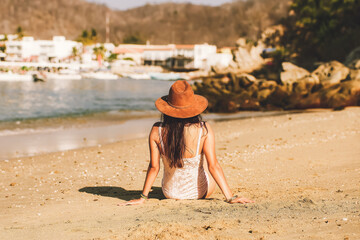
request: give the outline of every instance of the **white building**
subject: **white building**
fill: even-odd
[[[169,58],[173,58],[180,57],[189,59],[192,61],[191,66],[194,68],[203,69],[207,66],[206,62],[209,56],[216,53],[217,47],[213,45],[204,44],[194,45],[177,45],[173,44],[163,45],[120,45],[116,48],[115,48],[114,52],[119,54],[120,59],[128,58],[132,58],[136,63],[140,63],[147,65],[164,66],[166,62]]]
[[[195,45],[194,48],[194,67],[197,68],[205,70],[209,69],[208,68],[208,62],[207,62],[210,56],[211,56],[217,52],[217,47],[213,45],[203,44],[201,45]]]
[[[23,37],[23,39],[18,41],[13,40],[6,42],[6,50],[7,56],[6,60],[11,61],[36,61],[45,62],[49,61],[56,62],[62,61],[70,57],[73,53],[73,47],[79,48],[78,49],[82,47],[82,44],[74,41],[66,40],[64,36],[54,36],[52,40],[36,40],[32,37]]]

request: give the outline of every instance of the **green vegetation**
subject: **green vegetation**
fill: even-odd
[[[325,61],[336,60],[343,61],[347,54],[356,47],[360,45],[360,0],[294,0],[290,7],[290,14],[283,22],[286,28],[285,34],[282,40],[283,45],[288,48],[290,52],[294,54],[296,63],[305,67],[310,68],[313,63],[317,61]]]
[[[24,36],[23,30],[21,26],[18,26],[16,30],[16,34],[18,35],[18,39],[21,40]]]
[[[98,46],[100,47],[94,47],[93,50],[94,54],[96,55],[99,60],[99,58],[103,59],[106,52],[106,50],[104,46],[102,45]]]
[[[144,44],[145,42],[145,40],[141,37],[139,33],[135,33],[137,34],[130,34],[124,37],[123,42],[123,43],[128,44]]]
[[[107,59],[108,62],[112,62],[116,60],[118,55],[119,54],[113,53],[111,53],[109,57]]]
[[[97,31],[93,28],[92,27],[90,35],[89,32],[87,30],[83,30],[81,34],[76,40],[79,42],[83,43],[85,45],[89,45],[93,44],[97,42]]]

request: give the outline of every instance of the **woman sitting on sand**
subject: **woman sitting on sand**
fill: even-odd
[[[187,81],[176,81],[170,88],[169,95],[158,99],[155,103],[156,107],[162,114],[163,122],[154,124],[150,133],[149,139],[150,155],[150,161],[142,193],[139,199],[135,199],[118,205],[131,205],[142,204],[148,199],[148,195],[160,169],[160,156],[162,157],[164,166],[164,174],[162,182],[162,189],[166,198],[177,199],[199,199],[208,198],[213,192],[215,188],[215,184],[214,179],[222,191],[228,203],[251,203],[251,200],[233,195],[228,185],[221,167],[218,162],[215,155],[215,143],[214,134],[209,124],[202,121],[200,114],[207,108],[208,102],[206,98],[195,94]],[[203,164],[204,154],[207,161],[209,171],[213,180],[204,169]]]

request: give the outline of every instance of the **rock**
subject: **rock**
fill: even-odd
[[[312,74],[318,76],[319,79],[321,83],[326,84],[334,84],[338,83],[343,80],[347,79],[348,76],[351,70],[339,62],[337,61],[332,61],[327,63],[326,63],[319,66]]]
[[[280,78],[283,83],[292,83],[298,80],[306,77],[312,75],[306,69],[299,67],[289,62],[283,62],[282,65],[282,67],[284,71],[280,73]]]
[[[244,73],[236,76],[236,81],[239,87],[243,88],[247,88],[254,84],[254,83],[256,80],[257,79],[253,76],[249,74]]]
[[[319,77],[317,75],[311,74],[312,75],[308,75],[303,78],[302,78],[297,81],[304,81],[310,83],[316,84],[320,83]]]
[[[284,108],[288,105],[290,98],[290,93],[288,90],[287,86],[282,86],[278,85],[273,92],[269,95],[266,102],[274,106]]]
[[[236,76],[237,78],[242,79],[246,79],[248,81],[252,82],[256,82],[257,80],[254,76],[249,74],[243,73],[241,74]]]
[[[225,76],[221,78],[221,82],[224,84],[228,84],[230,80],[230,78],[226,76]]]
[[[358,47],[351,51],[350,53],[346,58],[345,62],[344,62],[347,67],[354,69],[360,69],[360,47]]]
[[[355,70],[351,69],[350,72],[350,79],[353,80],[360,81],[360,68],[359,70]],[[360,60],[359,61],[360,63]]]
[[[331,85],[321,90],[321,105],[324,107],[336,108],[340,109],[345,107],[346,106],[359,106],[360,104],[360,81],[347,81],[337,84]]]
[[[276,88],[275,87],[277,86],[277,83],[274,81],[268,80],[270,81],[260,81],[258,84],[259,90],[268,89],[272,90]]]
[[[263,89],[258,92],[258,96],[257,97],[260,102],[261,102],[265,101],[272,92],[270,89]]]
[[[229,99],[221,99],[215,104],[214,109],[217,112],[224,112],[228,113],[235,112],[237,111],[239,106],[233,101]]]
[[[234,68],[240,69],[239,70],[239,72],[244,72],[249,73],[255,70],[256,69],[260,69],[265,62],[265,61],[261,56],[262,52],[265,47],[265,45],[260,42],[259,42],[257,46],[253,46],[245,42],[247,41],[243,39],[239,39],[237,42],[238,48],[233,54],[234,54],[234,62],[230,65]]]

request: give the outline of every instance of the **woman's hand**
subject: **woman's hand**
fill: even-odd
[[[243,204],[250,203],[254,203],[254,201],[243,197],[238,197],[234,199],[229,202],[230,204],[239,203]]]
[[[128,201],[127,202],[118,204],[118,206],[134,205],[139,205],[144,203],[145,201],[145,199],[143,198],[138,198],[140,199],[135,199]]]

